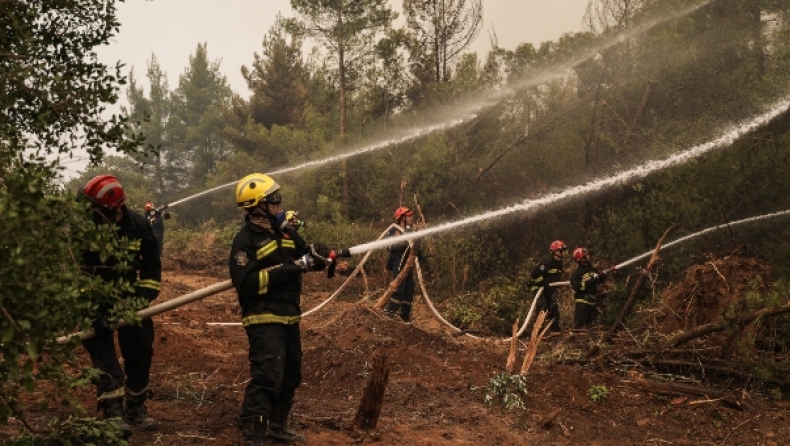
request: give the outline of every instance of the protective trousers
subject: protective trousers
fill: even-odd
[[[275,405],[287,405],[292,404],[295,392],[301,382],[302,349],[299,324],[288,324],[269,323],[249,325],[245,329],[248,337],[251,380],[246,388],[240,418],[261,417],[269,418]]]
[[[584,296],[584,298],[576,300],[574,312],[574,329],[578,329],[590,326],[594,324],[597,314],[597,309],[594,304],[595,300],[595,296]],[[584,302],[579,301],[584,299]]]
[[[561,331],[559,322],[560,318],[560,313],[558,304],[556,298],[556,293],[554,289],[546,286],[537,301],[535,310],[537,315],[542,311],[547,311],[547,320],[552,320],[552,322],[549,330],[555,332]]]
[[[414,293],[415,288],[414,273],[413,268],[404,279],[391,297],[384,311],[391,317],[398,315],[405,322],[410,322],[410,315],[413,303]],[[392,282],[396,279],[399,273],[393,270],[391,277]]]
[[[122,369],[116,353],[113,331],[98,334],[94,337],[83,341],[83,345],[90,355],[94,367],[103,372],[94,383],[97,388],[97,396],[122,388],[124,385],[134,392],[140,392],[148,387],[153,354],[154,328],[152,319],[143,319],[140,326],[125,326],[117,330],[119,347],[125,362]]]

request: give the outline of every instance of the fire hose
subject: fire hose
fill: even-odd
[[[418,239],[442,230],[444,226],[425,229],[421,231],[405,233],[398,236],[390,237],[385,240],[381,239],[359,245],[330,252],[329,258],[325,259],[329,265],[326,270],[329,277],[334,275],[337,257],[347,257],[358,254],[371,252],[385,247],[391,244]],[[232,282],[228,280],[139,311],[138,315],[142,318],[148,318],[232,288]],[[790,215],[790,209],[760,216],[747,218],[726,224],[717,225],[683,237],[663,245],[658,249],[662,250],[674,245],[723,227],[730,227],[741,224],[781,216]],[[57,342],[61,344],[67,343],[72,338],[87,339],[95,336],[95,331],[90,329],[57,338]],[[634,263],[652,254],[652,250],[618,264],[604,271],[607,273]],[[518,333],[518,337],[523,333],[531,319],[540,291],[536,295],[526,319]],[[439,317],[443,324],[447,325],[457,332],[462,332],[460,328],[455,327],[443,318]],[[120,320],[111,328],[118,328],[129,325],[126,320]],[[550,283],[552,287],[569,285],[568,281]],[[431,310],[436,316],[438,312],[430,303]],[[310,314],[319,308],[315,308],[304,315]],[[339,291],[328,299],[332,299]],[[468,332],[466,336],[472,336]]]

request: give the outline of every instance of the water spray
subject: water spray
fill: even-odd
[[[559,193],[550,194],[538,199],[526,201],[522,203],[442,225],[426,228],[420,231],[406,233],[383,240],[378,240],[331,252],[329,260],[334,264],[337,257],[345,257],[385,248],[391,244],[410,241],[464,226],[517,212],[525,211],[554,204],[560,201],[603,189],[626,181],[644,177],[655,171],[677,165],[696,158],[713,150],[732,143],[747,133],[769,122],[790,108],[790,99],[783,99],[761,115],[736,126],[729,132],[714,140],[694,147],[661,161],[654,161],[618,174],[571,188]],[[226,281],[221,283],[141,311],[141,317],[149,317],[209,296],[231,288],[231,281]],[[787,214],[790,210],[738,221],[729,224],[734,225]],[[720,225],[666,244],[666,247],[719,228]],[[86,331],[59,338],[58,343],[64,343],[74,336],[84,337],[93,330]],[[619,268],[634,263],[651,253],[646,253],[615,266]],[[89,337],[96,335],[92,333]]]
[[[470,106],[461,111],[463,116],[437,124],[409,129],[408,134],[398,137],[392,138],[373,144],[367,145],[355,150],[326,158],[306,162],[293,166],[283,168],[267,173],[268,176],[288,173],[312,167],[316,167],[342,160],[366,153],[372,152],[418,139],[438,131],[447,130],[475,119],[478,115],[488,104],[484,102],[481,102],[476,105]],[[228,183],[217,186],[207,190],[170,203],[169,208],[174,206],[210,193],[236,185],[238,181]]]
[[[484,95],[467,100],[464,105],[457,104],[450,109],[452,118],[437,124],[406,129],[401,136],[390,138],[380,142],[370,144],[348,152],[268,172],[267,175],[275,175],[293,172],[312,167],[317,167],[363,154],[373,152],[403,143],[411,142],[438,131],[448,130],[473,120],[482,112],[500,102],[516,94],[518,90],[531,87],[566,78],[568,69],[594,57],[602,51],[621,43],[623,39],[642,34],[663,22],[689,14],[711,1],[705,0],[660,19],[651,20],[627,32],[611,38],[607,41],[575,58],[569,63],[558,63],[524,79],[515,81],[510,85],[501,87]],[[236,181],[211,188],[168,204],[169,208],[190,200],[236,185]]]
[[[420,231],[407,233],[384,240],[375,241],[347,248],[348,254],[353,255],[364,253],[372,250],[381,249],[391,244],[410,241],[472,224],[486,221],[498,217],[518,212],[527,211],[555,204],[561,201],[579,196],[639,178],[643,178],[656,171],[682,164],[699,157],[718,148],[733,144],[738,139],[757,128],[766,124],[790,108],[790,99],[784,99],[774,105],[766,112],[750,120],[733,127],[731,131],[714,140],[696,146],[663,160],[651,161],[645,164],[614,175],[569,188],[562,192],[549,194],[537,199],[529,200],[497,210],[487,212],[458,221],[427,228]]]
[[[728,223],[721,224],[680,238],[662,245],[658,250],[662,250],[672,246],[711,232],[720,229],[767,219],[783,216],[790,215],[790,209],[769,214],[747,218]],[[653,251],[649,251],[640,255],[616,265],[605,272],[622,268],[652,255]]]
[[[221,282],[140,311],[136,313],[142,318],[149,318],[190,303],[233,288],[231,280]],[[661,246],[660,249],[664,249],[719,229],[784,216],[790,215],[790,209],[778,212],[747,218],[729,223],[715,226],[680,238]],[[92,329],[57,338],[58,344],[65,344],[75,337],[81,340],[88,339],[95,336],[96,332]],[[653,250],[640,255],[616,265],[608,271],[625,267],[651,255]],[[535,298],[528,314],[518,333],[519,337],[523,333],[533,313],[535,304],[542,288]],[[327,301],[310,311],[306,312],[303,316],[311,314],[322,307],[338,294],[340,290],[338,290]],[[115,329],[130,325],[128,321],[122,320],[110,327]],[[554,287],[570,285],[566,282],[554,282],[548,285]],[[240,325],[240,323],[214,323],[225,325]],[[383,240],[390,244],[394,237]],[[453,326],[442,318],[446,325]],[[432,307],[434,314],[439,313]],[[504,341],[510,341],[509,337]],[[427,292],[422,293],[427,296]]]

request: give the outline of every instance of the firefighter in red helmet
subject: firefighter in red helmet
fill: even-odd
[[[151,318],[143,319],[139,325],[130,325],[118,329],[118,342],[124,362],[122,367],[117,357],[113,332],[107,319],[109,315],[100,308],[93,327],[97,335],[82,342],[88,352],[95,367],[103,372],[95,381],[99,406],[106,418],[117,418],[119,426],[125,435],[131,435],[131,425],[142,430],[155,430],[158,424],[148,413],[145,403],[149,395],[150,370],[153,354],[154,328]],[[113,226],[119,239],[124,239],[132,256],[130,265],[124,265],[115,257],[103,258],[99,252],[87,251],[82,253],[82,272],[99,278],[108,283],[131,283],[135,291],[128,298],[142,298],[149,303],[157,297],[160,289],[161,267],[157,241],[145,217],[128,209],[125,204],[126,195],[122,185],[116,177],[111,175],[99,175],[90,179],[80,192],[92,204],[94,222],[98,225],[107,224]]]
[[[589,253],[587,249],[583,247],[577,247],[572,254],[574,259],[578,265],[576,269],[572,274],[570,280],[570,284],[574,292],[575,307],[574,318],[574,328],[576,329],[588,327],[593,324],[597,315],[597,285],[605,281],[607,274],[592,266]]]
[[[547,311],[548,318],[552,320],[550,330],[557,332],[561,331],[559,320],[560,320],[560,313],[556,295],[556,288],[550,286],[551,283],[560,281],[563,269],[563,260],[567,253],[567,247],[562,240],[556,240],[550,244],[551,256],[539,264],[535,266],[531,272],[531,291],[536,292],[541,288],[543,289],[536,304],[536,312]]]
[[[392,318],[398,317],[405,322],[410,322],[415,286],[413,268],[401,283],[388,302],[385,308],[385,313]],[[389,256],[385,267],[390,273],[391,280],[395,280],[405,265],[413,245],[408,242],[401,242],[388,246]],[[407,207],[401,206],[396,209],[394,213],[395,226],[388,231],[385,237],[392,237],[413,231],[413,211]]]

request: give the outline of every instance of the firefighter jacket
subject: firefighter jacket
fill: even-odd
[[[601,275],[600,270],[594,267],[589,262],[585,264],[579,264],[577,268],[572,274],[570,280],[570,284],[575,293],[575,301],[579,303],[584,303],[590,305],[596,305],[596,297],[598,292],[597,285],[605,280],[606,275]]]
[[[409,257],[411,249],[415,249],[415,255],[422,263],[425,259],[423,257],[417,241],[405,242],[396,243],[388,246],[389,255],[385,267],[386,270],[396,273],[400,272]],[[393,237],[401,235],[405,232],[412,232],[414,228],[408,226],[404,229],[396,225],[387,232],[386,237]]]
[[[393,244],[388,246],[389,255],[385,266],[386,270],[397,272],[401,269],[409,255],[410,248],[408,241]],[[411,227],[407,227],[404,231],[400,226],[396,225],[387,232],[386,237],[392,237],[401,235],[405,232],[411,232]]]
[[[118,260],[113,256],[102,261],[99,252],[91,251],[82,252],[82,271],[87,274],[100,277],[104,282],[117,282],[121,280],[128,281],[135,289],[136,296],[143,297],[150,301],[155,299],[159,294],[161,277],[161,263],[158,248],[158,243],[153,233],[150,225],[145,217],[123,206],[123,216],[120,222],[114,224],[118,238],[125,244],[132,257],[132,261],[128,268],[123,270],[117,269]],[[96,219],[98,224],[102,219]]]
[[[542,287],[547,287],[551,283],[560,281],[563,269],[563,264],[561,259],[559,260],[554,259],[554,256],[550,256],[549,258],[536,266],[535,266],[531,272],[531,282],[533,290]],[[545,293],[552,288],[547,288],[544,292]]]
[[[302,283],[301,270],[295,263],[298,258],[309,252],[309,247],[296,231],[288,227],[271,231],[260,228],[247,221],[234,239],[229,260],[230,275],[237,294],[242,313],[242,322],[244,326],[263,323],[275,323],[294,324],[299,322],[301,313],[300,300]]]

